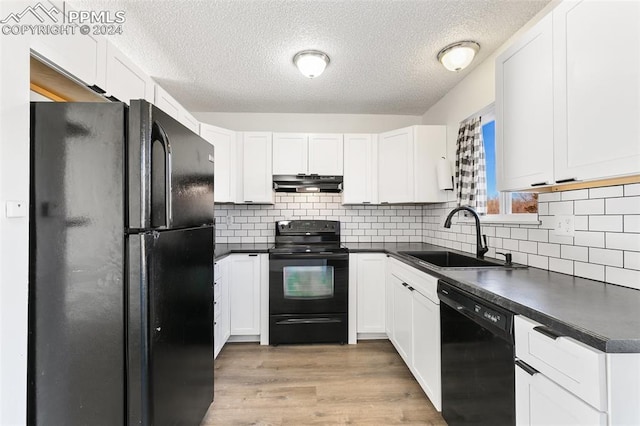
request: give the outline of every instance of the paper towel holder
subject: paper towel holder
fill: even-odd
[[[441,157],[438,161],[437,166],[437,176],[438,188],[441,190],[454,190],[454,178],[452,170],[451,164],[445,157]]]

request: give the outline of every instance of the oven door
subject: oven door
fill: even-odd
[[[344,253],[331,254],[307,253],[303,254],[270,254],[269,293],[269,301],[270,315],[293,314],[315,314],[346,313],[348,308],[348,254]]]

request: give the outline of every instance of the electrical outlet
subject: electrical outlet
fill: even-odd
[[[554,218],[554,229],[553,233],[557,236],[566,236],[573,237],[575,234],[575,219],[574,215],[555,215]]]

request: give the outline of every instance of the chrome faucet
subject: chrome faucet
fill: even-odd
[[[476,229],[477,245],[477,258],[482,259],[484,258],[484,254],[488,251],[487,242],[487,238],[484,234],[481,238],[480,224],[480,220],[478,215],[474,209],[470,207],[466,206],[462,206],[454,209],[449,213],[445,221],[444,226],[446,228],[451,228],[451,220],[454,214],[460,211],[466,211],[470,212],[473,216],[475,220]],[[482,244],[484,239],[484,245]]]

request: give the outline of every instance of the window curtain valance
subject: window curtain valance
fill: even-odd
[[[458,206],[468,206],[474,208],[478,214],[486,214],[487,208],[486,170],[484,144],[482,133],[482,122],[481,117],[475,117],[461,122],[458,135],[455,166],[456,188]]]

